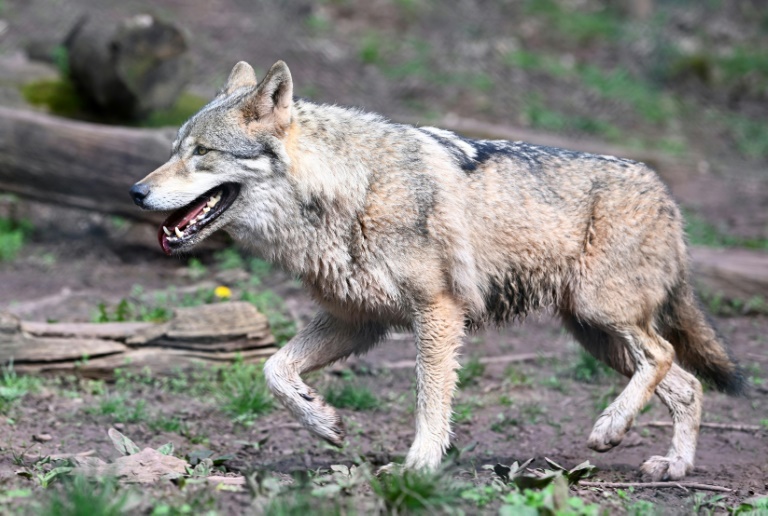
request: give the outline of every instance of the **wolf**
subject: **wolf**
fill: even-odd
[[[650,457],[640,469],[655,480],[678,480],[692,470],[702,410],[702,386],[694,373],[724,392],[738,394],[745,388],[741,372],[699,306],[692,288],[681,212],[655,172],[636,161],[508,141],[472,140],[442,129],[393,123],[376,114],[294,98],[292,75],[281,60],[258,82],[253,68],[244,62],[237,63],[220,93],[180,128],[168,162],[131,187],[130,195],[141,208],[172,212],[158,232],[159,244],[167,255],[187,251],[218,229],[224,229],[239,243],[300,278],[321,308],[312,321],[265,363],[264,372],[271,392],[309,431],[335,445],[342,445],[345,433],[341,418],[301,376],[374,346],[395,326],[414,331],[417,351],[417,402],[414,440],[404,462],[407,469],[437,469],[451,438],[451,401],[457,383],[458,355],[464,334],[487,324],[505,324],[537,310],[551,310],[587,351],[630,379],[624,391],[598,416],[587,445],[600,453],[618,445],[654,392],[669,409],[675,427],[668,455]]]

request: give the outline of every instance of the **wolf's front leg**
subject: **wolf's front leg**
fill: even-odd
[[[414,329],[416,334],[418,354],[416,367],[417,381],[416,435],[405,461],[406,468],[435,470],[439,466],[450,439],[451,403],[457,380],[457,370],[460,366],[456,358],[463,334],[464,326],[464,314],[459,304],[448,295],[441,295],[415,316]]]
[[[272,393],[309,431],[336,446],[342,446],[345,434],[341,419],[333,408],[329,406],[317,392],[302,381],[301,375],[320,368],[354,353],[364,353],[386,334],[386,329],[382,324],[368,322],[355,324],[344,322],[325,312],[321,312],[287,344],[266,362],[264,370],[267,383]]]

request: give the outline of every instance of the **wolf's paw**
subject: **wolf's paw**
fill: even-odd
[[[653,456],[642,464],[641,471],[655,481],[681,480],[686,474],[693,469],[693,464],[687,462],[680,456],[675,457]]]
[[[302,415],[301,420],[302,422],[310,432],[337,447],[342,447],[346,436],[345,427],[343,421],[336,411],[331,406],[324,402],[320,396],[315,394],[311,399],[311,410]]]
[[[620,444],[626,433],[632,425],[633,419],[628,420],[624,418],[618,417],[611,412],[606,411],[600,416],[595,425],[588,440],[588,447],[599,452],[605,452]]]

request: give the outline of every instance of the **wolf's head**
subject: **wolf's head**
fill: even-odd
[[[246,232],[270,232],[270,219],[279,213],[289,185],[285,174],[289,161],[285,146],[290,132],[293,101],[293,89],[291,75],[285,63],[279,60],[269,71],[262,82],[258,83],[253,67],[241,61],[233,68],[226,85],[219,94],[181,127],[173,144],[169,161],[133,186],[130,193],[136,204],[147,210],[173,211],[158,232],[160,245],[166,254],[187,250],[221,227],[234,234]]]

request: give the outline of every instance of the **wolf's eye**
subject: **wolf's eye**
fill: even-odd
[[[205,147],[199,145],[195,148],[194,153],[194,154],[199,155],[204,155],[208,153],[208,152],[210,150]]]

